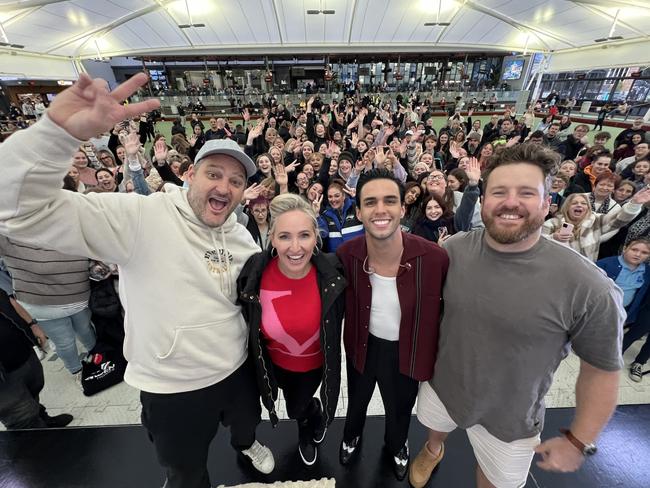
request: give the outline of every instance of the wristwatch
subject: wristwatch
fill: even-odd
[[[594,455],[597,451],[597,446],[593,443],[585,444],[578,439],[573,434],[570,430],[565,428],[561,428],[560,431],[584,456],[589,456]]]

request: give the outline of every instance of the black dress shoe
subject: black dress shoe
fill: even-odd
[[[358,455],[361,439],[360,435],[349,441],[342,441],[340,446],[339,457],[340,463],[343,465],[348,465]]]
[[[52,417],[46,414],[43,419],[45,423],[48,428],[58,428],[67,426],[73,420],[73,416],[69,414],[62,414]]]
[[[396,477],[401,482],[405,477],[408,471],[409,461],[409,456],[408,441],[397,454],[393,456],[393,463],[394,473]]]

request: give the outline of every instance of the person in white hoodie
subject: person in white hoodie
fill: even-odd
[[[82,194],[62,190],[60,183],[69,168],[70,158],[83,141],[106,131],[120,121],[159,107],[157,99],[124,105],[120,103],[148,79],[140,73],[110,92],[105,81],[82,74],[74,85],[57,96],[40,121],[26,131],[21,131],[0,146],[0,167],[6,178],[0,197],[0,234],[31,244],[119,265],[120,272],[120,296],[126,312],[124,354],[128,361],[125,382],[141,390],[142,420],[167,476],[166,488],[208,488],[210,483],[206,465],[208,449],[220,423],[231,427],[231,445],[250,460],[256,469],[267,474],[275,467],[271,451],[254,439],[261,412],[254,368],[247,357],[247,328],[236,302],[236,278],[247,259],[260,250],[246,229],[237,222],[233,210],[241,202],[247,179],[255,173],[257,168],[233,140],[215,140],[205,144],[188,171],[188,190],[170,184],[164,191],[146,197],[113,193]],[[137,160],[127,162],[137,171],[139,164]]]

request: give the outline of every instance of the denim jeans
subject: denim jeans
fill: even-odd
[[[95,332],[90,322],[91,312],[89,308],[86,308],[81,311],[69,316],[61,318],[46,320],[40,320],[39,324],[42,329],[55,345],[57,354],[62,360],[67,370],[74,374],[81,370],[82,366],[79,358],[79,354],[76,343],[77,336],[87,351],[89,351],[95,346],[96,340]]]

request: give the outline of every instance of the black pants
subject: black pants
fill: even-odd
[[[314,437],[314,429],[317,423],[321,421],[322,412],[318,403],[313,397],[320,384],[322,375],[322,368],[318,368],[307,372],[295,372],[289,371],[274,365],[274,373],[279,386],[283,391],[288,417],[297,421],[300,441],[306,442]]]
[[[349,359],[347,363],[348,393],[348,406],[344,430],[344,440],[349,441],[362,434],[367,412],[367,408],[375,388],[378,384],[385,410],[385,430],[384,441],[389,452],[394,455],[399,452],[407,440],[411,414],[418,393],[418,381],[399,373],[399,341],[388,341],[369,335],[367,355],[363,375],[356,370]]]
[[[207,466],[208,450],[211,442],[216,434],[220,423],[231,428],[231,446],[240,451],[249,448],[255,440],[255,428],[260,421],[261,409],[254,369],[250,358],[240,368],[219,383],[199,390],[170,394],[160,394],[141,392],[142,412],[142,422],[154,444],[159,462],[166,472],[167,478],[166,488],[209,488],[210,484]]]
[[[638,321],[631,325],[629,329],[625,332],[623,340],[623,353],[636,341],[640,339],[645,335],[650,333],[650,323],[647,321]],[[633,362],[644,364],[650,359],[650,337],[647,337],[644,344]]]
[[[8,430],[15,429],[46,428],[43,418],[45,414],[45,409],[39,402],[39,395],[44,385],[44,378],[42,365],[35,354],[31,354],[26,362],[14,371],[0,373],[0,420]]]

